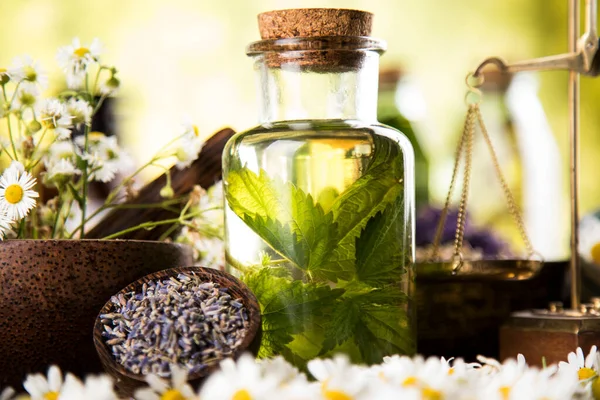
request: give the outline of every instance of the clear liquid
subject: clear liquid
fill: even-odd
[[[281,122],[257,128],[235,136],[227,146],[224,167],[224,180],[228,201],[226,205],[226,246],[229,271],[242,277],[256,294],[263,310],[263,344],[259,355],[281,354],[301,368],[308,359],[340,351],[349,354],[355,362],[380,362],[383,355],[414,352],[414,327],[410,302],[412,291],[412,206],[413,180],[412,151],[407,139],[386,127],[360,125],[351,121]],[[365,276],[366,285],[355,270],[359,262],[353,259],[361,252],[369,252],[369,232],[377,236],[375,214],[368,218],[369,208],[375,205],[396,216],[395,222],[385,229],[399,245],[394,268],[402,269],[405,273],[392,272],[386,280]],[[398,186],[393,183],[388,193],[380,190],[381,183],[373,182],[360,187],[361,194],[350,214],[341,212],[343,202],[372,172],[378,144],[396,153],[395,165],[382,165],[377,169],[383,178],[374,181],[387,182],[395,173]],[[343,224],[364,213],[364,222],[356,226],[355,234],[338,243]],[[298,212],[298,198],[284,193],[270,197],[272,187],[299,193],[314,213]],[[333,333],[337,328],[354,329],[349,320],[363,317],[355,314],[368,315],[370,319],[356,322],[369,328],[361,332],[338,335]],[[361,293],[386,293],[390,291],[405,296],[404,300],[381,303],[374,297],[360,297]],[[268,271],[272,287],[265,295],[249,274]],[[253,211],[257,210],[282,222],[265,227],[266,219],[252,220]],[[312,302],[312,289],[321,286],[324,299],[320,308],[318,295]],[[374,254],[363,266],[364,271],[382,261]],[[333,240],[310,246],[311,238],[327,237],[328,231]],[[312,249],[309,257],[304,257],[305,250],[298,250],[303,241]],[[255,200],[269,202],[266,207],[254,204],[249,192],[255,192]],[[281,245],[285,240],[299,242],[296,247]],[[269,307],[276,302],[284,312],[272,311]],[[377,335],[376,343],[365,343],[371,334]],[[322,253],[322,249],[334,249],[317,260],[313,260]],[[295,230],[297,236],[288,238],[284,232]],[[281,332],[290,335],[279,343],[272,343],[283,336]],[[237,179],[241,170],[246,179]],[[332,335],[341,338],[332,343]],[[336,265],[324,268],[321,272],[322,265]],[[340,265],[340,272],[332,272]],[[383,201],[383,192],[389,196]]]

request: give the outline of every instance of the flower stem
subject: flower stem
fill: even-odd
[[[25,228],[25,218],[22,218],[20,222],[18,231],[17,236],[17,238],[21,238],[24,236],[22,236],[24,232]]]
[[[105,100],[108,96],[104,95],[102,95],[94,109],[92,114],[95,115],[99,109],[102,105]]]
[[[89,179],[88,170],[88,161],[85,159],[83,159],[84,167],[82,173],[82,205],[80,203],[81,213],[80,237],[82,240],[85,236],[86,212],[87,205],[88,185],[88,177]],[[86,123],[84,134],[84,154],[87,154],[89,150],[89,139],[90,125]],[[86,75],[86,85],[87,83],[87,73]]]
[[[10,141],[14,155],[14,159],[12,156],[11,159],[13,160],[17,160],[18,162],[18,157],[16,147],[15,145],[11,127],[10,119],[10,115],[9,113],[6,117],[8,128]],[[5,102],[8,102],[8,97],[6,93],[6,89],[4,85],[3,84],[2,89],[3,95]],[[9,105],[9,109],[12,104],[12,99],[10,104]]]
[[[52,231],[51,238],[54,238],[56,233],[59,222],[59,220],[60,216],[64,202],[61,202],[59,197],[56,208],[57,208],[56,213],[55,219],[54,220],[54,224],[52,228]]]
[[[12,131],[11,127],[10,118],[10,114],[6,119],[7,121],[9,136],[11,144],[12,149],[14,154],[14,160],[18,161],[18,155],[14,140]]]
[[[131,232],[142,229],[151,229],[158,226],[163,225],[179,223],[183,223],[187,219],[195,217],[202,214],[202,210],[185,215],[180,215],[179,217],[160,221],[151,221],[140,224],[134,227],[131,227],[118,232],[112,234],[103,238],[104,240],[117,238],[118,237]]]
[[[244,265],[243,264],[232,257],[226,252],[225,256],[226,260],[226,262],[230,265],[235,269],[243,273],[245,273],[249,272],[249,268]]]
[[[34,157],[42,142],[48,130],[46,126],[39,139],[37,144],[34,148],[31,154],[31,160],[29,161],[33,162],[34,161]],[[31,165],[28,165],[27,169],[30,170],[34,168],[41,160],[41,158]]]
[[[95,77],[94,83],[92,89],[92,96],[96,94],[98,89],[98,83],[101,72],[105,69],[107,68],[103,66],[99,66],[98,70]]]

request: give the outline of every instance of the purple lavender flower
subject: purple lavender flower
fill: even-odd
[[[469,244],[473,249],[480,249],[485,258],[492,258],[501,254],[506,254],[511,252],[507,243],[498,237],[495,233],[488,229],[475,227],[467,214],[465,217],[465,229],[464,240],[465,244]],[[424,247],[433,244],[438,224],[442,214],[442,209],[430,206],[420,208],[416,221],[416,227],[415,242],[417,247]],[[450,244],[454,241],[458,216],[458,209],[449,209],[445,225],[442,234],[441,245]]]

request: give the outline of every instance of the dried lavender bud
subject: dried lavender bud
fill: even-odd
[[[140,291],[112,297],[113,308],[111,312],[100,316],[104,327],[103,335],[116,361],[132,372],[138,374],[152,373],[162,377],[170,377],[170,364],[176,364],[187,369],[190,374],[200,371],[224,358],[231,356],[244,339],[249,325],[247,311],[241,300],[232,298],[228,293],[226,288],[220,288],[217,283],[201,281],[193,272],[191,275],[183,274],[160,281],[151,281],[143,285]]]

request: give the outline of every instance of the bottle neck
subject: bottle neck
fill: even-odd
[[[343,70],[312,70],[299,63],[289,62],[283,65],[269,66],[263,55],[256,56],[255,67],[258,77],[258,93],[260,108],[259,118],[261,124],[277,121],[333,119],[358,120],[372,123],[377,121],[377,105],[379,54],[373,51],[365,51],[360,64]]]

